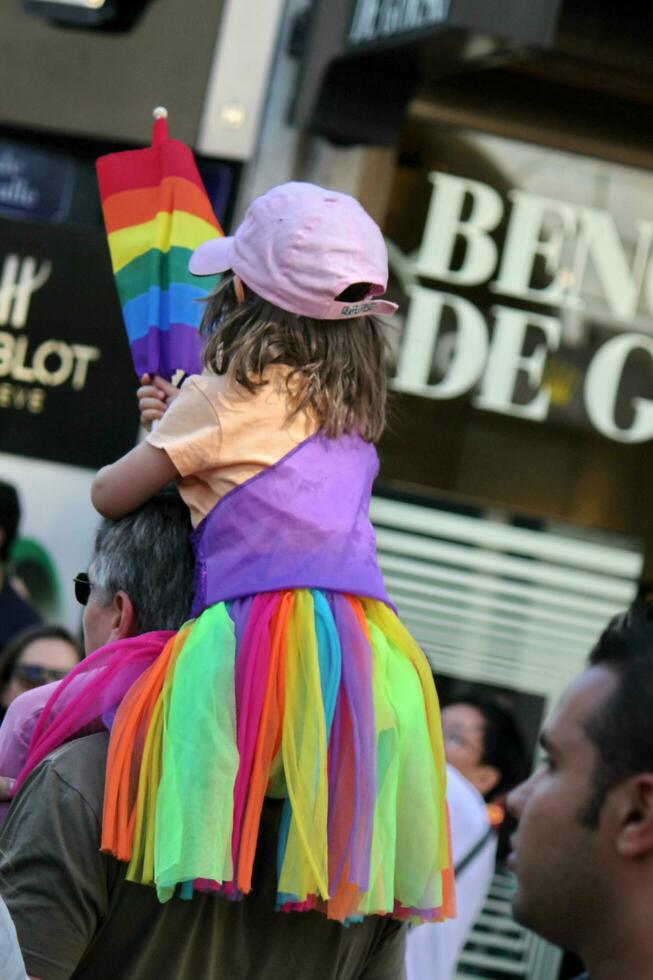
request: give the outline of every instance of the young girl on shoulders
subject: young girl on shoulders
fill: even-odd
[[[163,901],[179,886],[186,897],[196,888],[238,896],[249,892],[261,810],[266,795],[284,799],[278,851],[279,908],[318,909],[341,921],[377,913],[433,921],[453,911],[452,875],[445,804],[445,779],[438,707],[428,662],[397,617],[385,591],[367,508],[379,464],[374,445],[383,432],[386,394],[384,330],[377,316],[394,312],[394,305],[380,298],[387,285],[387,256],[380,230],[353,198],[308,184],[290,183],[273,189],[252,204],[234,237],[211,240],[195,251],[190,268],[196,275],[227,273],[207,305],[203,321],[205,373],[186,379],[180,391],[149,377],[139,392],[142,419],[149,432],[146,441],[96,476],[91,497],[101,514],[119,518],[174,478],[191,513],[197,584],[191,619],[125,694],[111,730],[102,848],[130,863],[128,877],[155,885]]]

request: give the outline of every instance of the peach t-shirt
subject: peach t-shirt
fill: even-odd
[[[265,386],[252,393],[233,382],[225,375],[193,375],[186,379],[178,395],[170,405],[158,425],[146,438],[150,444],[165,451],[180,474],[178,485],[181,496],[189,508],[192,523],[195,527],[225,494],[275,463],[316,431],[317,425],[304,413],[291,419],[286,384],[289,367],[275,364],[264,372]]]

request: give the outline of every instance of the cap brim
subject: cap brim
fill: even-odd
[[[192,274],[200,276],[217,274],[231,269],[233,237],[216,237],[205,242],[194,250],[189,262],[189,270]]]

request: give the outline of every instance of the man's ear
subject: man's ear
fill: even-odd
[[[487,796],[499,783],[501,779],[501,774],[499,770],[492,766],[483,764],[476,767],[474,775],[474,784],[483,797]]]
[[[119,590],[114,596],[112,602],[114,609],[114,613],[112,622],[111,639],[113,640],[126,638],[132,636],[136,630],[136,617],[133,605],[131,600],[127,593],[123,590]]]
[[[615,790],[613,810],[616,821],[616,836],[615,840],[617,852],[623,859],[635,859],[643,855],[653,852],[653,773],[644,772],[633,776],[626,780]]]

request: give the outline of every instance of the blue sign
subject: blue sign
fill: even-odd
[[[11,141],[0,140],[0,213],[19,218],[33,218],[57,223],[66,220],[69,214],[74,185],[75,173],[73,161],[63,155],[35,149]]]
[[[229,206],[231,202],[234,177],[234,169],[232,165],[209,161],[198,161],[198,167],[208,196],[214,211],[220,223],[224,227],[228,216]]]

